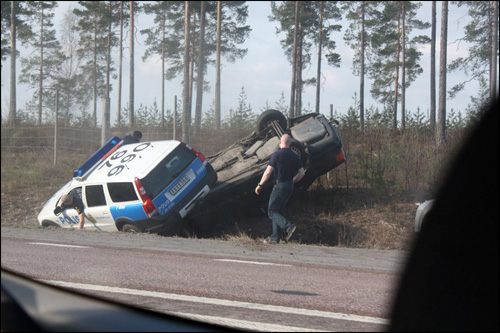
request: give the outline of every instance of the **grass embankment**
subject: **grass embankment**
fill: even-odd
[[[432,197],[440,182],[441,176],[465,132],[461,131],[448,133],[448,143],[446,147],[436,148],[434,136],[424,130],[411,129],[406,131],[374,130],[341,132],[347,162],[326,175],[320,177],[300,199],[290,204],[285,213],[298,227],[291,241],[300,244],[406,250],[410,246],[413,233],[416,203]],[[48,141],[35,147],[29,142],[13,147],[15,140],[2,136],[1,177],[1,226],[37,227],[37,215],[47,200],[64,184],[71,178],[73,170],[87,159],[99,146],[98,141],[82,147],[83,140],[73,140],[73,146],[63,147],[56,166],[53,161],[50,137],[38,135]],[[178,234],[183,237],[213,237],[236,241],[261,241],[271,233],[271,223],[267,217],[253,217],[243,216],[214,222],[212,232],[203,234],[187,227]],[[215,152],[235,141],[220,132],[219,137],[199,139],[195,145],[199,151]],[[143,128],[143,135],[148,138],[153,135]],[[28,134],[18,134],[24,138]],[[204,141],[210,146],[203,146]]]
[[[295,222],[298,228],[291,242],[301,244],[311,244],[333,246],[393,249],[405,249],[407,241],[412,235],[412,220],[414,216],[415,204],[407,202],[394,202],[377,196],[373,191],[356,189],[327,189],[315,184],[302,196],[300,201],[293,202],[287,210],[286,215]],[[2,155],[1,182],[1,225],[30,228],[37,228],[37,216],[46,201],[70,178],[75,165],[81,164],[87,157],[82,155],[58,159],[57,167],[53,165],[53,161],[34,152],[25,152],[21,154],[8,153]],[[267,217],[236,217],[231,220],[226,220],[214,225],[214,232],[201,235],[194,230],[183,229],[178,235],[182,237],[202,237],[226,239],[232,241],[262,241],[271,231],[271,224]]]

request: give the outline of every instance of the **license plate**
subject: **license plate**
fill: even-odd
[[[186,175],[182,177],[176,185],[174,185],[170,190],[169,188],[169,193],[173,196],[175,196],[190,180],[189,176],[186,173]]]

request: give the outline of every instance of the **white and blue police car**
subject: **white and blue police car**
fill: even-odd
[[[157,233],[170,230],[177,226],[193,207],[208,194],[217,180],[217,175],[202,153],[196,151],[188,145],[176,140],[145,142],[124,145],[120,137],[113,137],[74,172],[73,178],[51,197],[38,215],[38,223],[43,227],[54,226],[68,228],[79,226],[78,214],[75,209],[54,210],[61,205],[61,196],[74,190],[82,197],[86,217],[85,228],[104,231],[149,232]]]

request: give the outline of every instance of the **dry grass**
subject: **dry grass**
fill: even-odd
[[[353,190],[341,190],[331,191],[310,189],[298,201],[290,203],[284,214],[298,227],[289,243],[296,244],[303,244],[328,246],[408,250],[414,234],[413,230],[414,216],[417,206],[412,202],[385,202],[378,197],[376,193]],[[234,241],[261,243],[265,238],[271,234],[272,226],[270,219],[264,215],[250,217],[245,212],[241,213],[233,212],[217,219],[214,229],[198,233],[196,237],[211,238],[219,238]],[[325,203],[334,201],[334,205]]]
[[[424,131],[392,131],[372,130],[365,133],[357,131],[345,131],[342,135],[347,162],[316,181],[300,200],[291,203],[284,214],[298,226],[291,241],[301,244],[389,249],[407,249],[413,234],[413,223],[416,210],[415,203],[430,198],[441,176],[438,167],[445,164],[463,133],[450,133],[450,143],[444,150],[437,150],[434,146],[434,136]],[[51,146],[53,142],[49,128],[2,129],[1,195],[2,225],[37,227],[36,216],[50,196],[71,178],[73,169],[87,159],[99,144],[99,136],[96,131],[68,128],[62,129],[60,135],[65,146],[59,148],[61,152],[57,166],[53,165]],[[233,216],[217,217],[206,231],[188,224],[179,231],[178,236],[193,238],[206,237],[224,239],[231,241],[260,242],[271,233],[271,221],[265,216]],[[230,132],[205,134],[199,137],[193,137],[192,145],[208,156],[231,144],[246,133]],[[149,140],[165,139],[166,132],[141,129]]]
[[[37,227],[37,216],[45,203],[52,195],[72,177],[74,165],[79,163],[86,158],[82,157],[74,157],[61,159],[55,167],[51,155],[43,152],[6,153],[2,152],[1,163],[1,222],[2,226],[7,225],[21,227]]]
[[[320,186],[313,186],[298,201],[291,202],[284,214],[297,225],[297,230],[290,242],[297,244],[309,244],[331,246],[388,249],[407,249],[413,233],[413,219],[416,208],[413,202],[383,197],[373,191],[357,189],[325,189]],[[1,226],[14,226],[28,228],[37,228],[37,214],[51,195],[71,178],[74,167],[87,158],[83,156],[75,156],[60,159],[58,165],[54,167],[52,159],[40,157],[36,152],[21,154],[2,154],[1,183]],[[266,216],[256,217],[240,216],[236,215],[217,222],[212,230],[200,231],[187,226],[178,233],[178,237],[199,238],[212,238],[243,242],[260,243],[271,233],[271,222]]]

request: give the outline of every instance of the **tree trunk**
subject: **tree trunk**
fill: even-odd
[[[298,45],[297,52],[298,52],[297,56],[297,60],[296,77],[297,77],[296,84],[296,107],[295,116],[300,116],[301,114],[301,110],[302,102],[301,104],[302,90],[302,51],[303,39],[302,26],[300,22],[299,24]]]
[[[216,130],[221,130],[221,113],[220,98],[221,94],[220,89],[220,54],[221,32],[221,1],[217,1],[217,31],[216,54],[216,76],[215,99],[215,124]]]
[[[111,29],[112,11],[111,2],[110,0],[108,9],[109,11],[108,15],[109,14],[107,43],[106,64],[106,85],[105,96],[106,100],[109,100],[110,94],[110,72],[111,50]],[[103,127],[106,124],[102,124]]]
[[[162,15],[162,51],[161,58],[162,62],[161,73],[161,84],[162,88],[161,89],[161,102],[162,117],[161,122],[162,129],[164,128],[165,124],[165,71],[164,66],[165,68],[165,34],[166,36],[165,27],[166,15],[166,11],[164,8]],[[175,131],[175,121],[174,123],[174,133]]]
[[[94,15],[94,37],[93,62],[94,60],[93,67],[93,94],[94,92],[93,101],[93,123],[94,127],[97,127],[97,18],[95,14]]]
[[[322,43],[322,33],[323,5],[323,1],[320,1],[319,31],[318,38],[318,61],[317,68],[316,97],[316,101],[315,112],[318,113],[320,112],[320,95],[321,69],[321,65]]]
[[[499,14],[498,5],[498,1],[494,1],[493,20],[492,25],[493,29],[492,34],[492,41],[491,58],[490,81],[490,103],[492,106],[496,99],[497,95],[496,90],[497,92],[497,64],[498,58],[497,54],[498,50],[498,19]]]
[[[117,112],[117,122],[118,126],[121,126],[121,100],[122,78],[122,70],[123,48],[123,1],[120,1],[120,25],[119,48],[119,64],[118,85],[118,89]]]
[[[439,100],[438,119],[436,137],[436,142],[438,146],[444,145],[446,140],[446,82],[447,50],[447,32],[448,10],[448,2],[443,0],[442,5],[441,32],[440,51],[440,62],[439,85]]]
[[[134,106],[134,9],[134,1],[130,1],[130,70],[129,103],[129,124],[130,128],[134,127],[135,123]]]
[[[362,14],[361,23],[361,31],[360,42],[361,46],[360,73],[360,122],[361,130],[364,131],[364,71],[365,73],[364,66],[365,41],[364,37],[365,11],[365,1],[362,1],[361,16]]]
[[[10,62],[10,102],[9,107],[8,126],[15,126],[16,124],[16,70],[16,42],[15,9],[15,1],[11,1],[11,39]]]
[[[394,107],[393,114],[393,128],[397,130],[397,114],[398,94],[399,73],[399,67],[400,47],[400,41],[398,38],[398,42],[396,54],[396,67],[395,82],[394,99],[393,103]],[[399,35],[401,33],[400,20],[398,20],[398,31]]]
[[[190,127],[188,114],[189,102],[189,75],[190,53],[190,2],[185,0],[185,15],[184,30],[185,34],[184,41],[184,76],[183,99],[182,134],[182,141],[189,145],[189,131]]]
[[[38,125],[39,127],[42,123],[42,118],[43,98],[43,51],[44,53],[43,44],[43,33],[44,23],[43,18],[44,20],[43,9],[43,4],[41,7],[41,18],[40,39],[40,65],[39,74],[40,78],[39,85],[38,108]]]
[[[431,96],[430,105],[430,128],[432,132],[435,132],[436,126],[436,95],[435,78],[436,74],[435,72],[436,68],[435,64],[436,42],[436,1],[432,1],[432,19],[431,42],[431,55],[430,84],[430,98]]]
[[[103,112],[102,122],[102,126],[101,145],[105,144],[109,137],[110,131],[110,74],[111,52],[111,40],[112,12],[112,3],[113,2],[109,1],[109,9],[108,34],[107,43],[106,66],[106,85],[105,100]]]
[[[403,1],[401,2],[402,8],[402,14],[401,12],[402,18],[402,82],[401,86],[402,90],[401,99],[401,128],[405,130],[405,71],[405,49],[406,45],[405,32],[405,2]]]
[[[296,1],[295,5],[295,15],[294,38],[294,44],[292,54],[293,54],[292,77],[291,86],[290,107],[289,114],[289,118],[294,118],[295,114],[295,100],[296,82],[296,78],[297,56],[297,35],[298,31],[299,11],[299,1]]]
[[[200,22],[199,45],[197,71],[197,93],[196,97],[195,118],[195,122],[194,135],[196,136],[200,135],[201,128],[202,106],[203,91],[204,71],[204,47],[205,25],[205,9],[206,1],[201,1]]]
[[[191,53],[190,62],[189,87],[188,111],[188,120],[190,127],[192,123],[192,105],[193,95],[194,73],[194,58],[195,52],[194,43],[194,39],[190,38],[190,46],[191,48],[190,55]],[[192,12],[193,20],[191,27],[192,25],[193,32],[195,31],[196,27],[196,12],[193,7]]]

